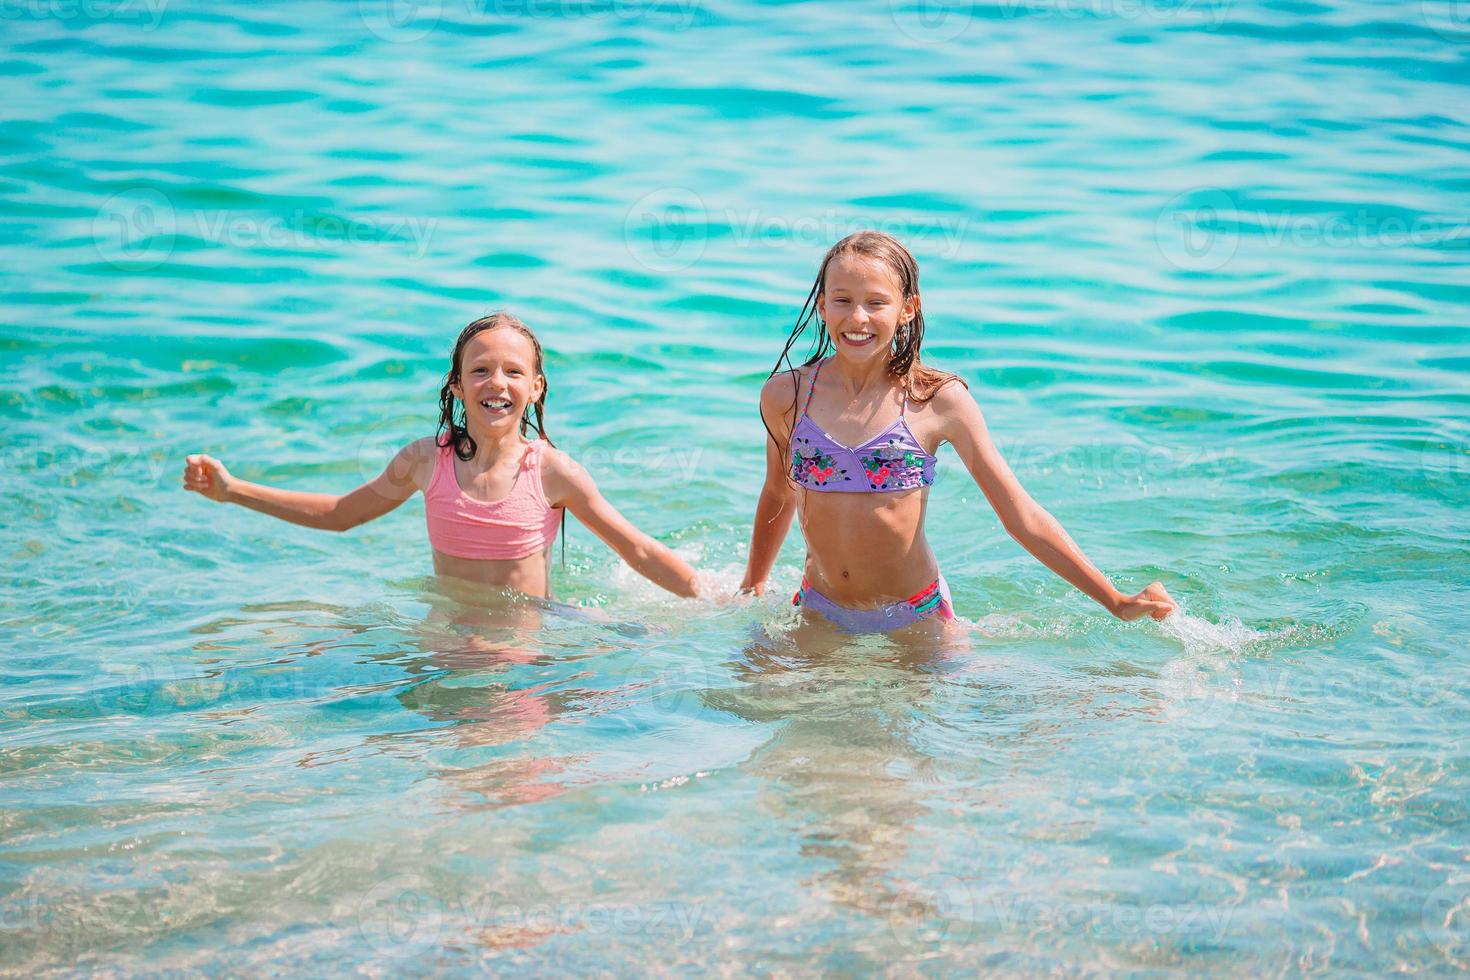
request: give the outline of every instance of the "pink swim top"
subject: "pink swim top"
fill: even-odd
[[[549,506],[541,482],[541,460],[545,441],[536,439],[527,446],[510,494],[491,504],[472,498],[463,491],[455,474],[453,446],[439,446],[433,474],[425,494],[425,511],[429,538],[434,550],[453,557],[483,560],[515,560],[548,550],[555,538],[563,509]]]

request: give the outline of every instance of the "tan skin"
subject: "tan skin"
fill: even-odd
[[[797,368],[797,402],[792,406],[792,371],[770,378],[761,392],[761,414],[777,441],[766,443],[767,473],[757,506],[747,571],[740,589],[761,594],[794,518],[799,515],[807,549],[805,574],[812,587],[843,607],[870,608],[902,600],[932,583],[940,571],[923,530],[928,488],[882,493],[808,492],[789,481],[787,452],[792,429],[810,389],[813,367]],[[896,331],[919,312],[919,296],[904,297],[897,273],[879,260],[847,253],[832,259],[816,307],[836,350],[823,367],[808,414],[834,440],[857,447],[897,419],[903,399],[901,383],[888,372],[887,363]],[[1038,560],[1120,619],[1166,618],[1176,606],[1161,583],[1155,582],[1132,597],[1121,593],[1086,557],[1057,521],[1027,494],[993,444],[978,404],[963,385],[951,382],[924,402],[908,402],[906,423],[931,455],[943,443],[951,444],[1011,536]]]
[[[461,357],[460,382],[450,388],[466,407],[466,427],[478,446],[474,459],[454,459],[455,476],[462,491],[481,501],[494,502],[509,496],[529,443],[518,431],[524,412],[544,391],[545,379],[534,371],[534,346],[517,330],[502,327],[482,332],[468,342]],[[416,492],[428,489],[438,451],[432,436],[405,445],[378,477],[344,495],[292,491],[251,483],[232,476],[221,462],[203,454],[188,456],[183,477],[183,487],[219,502],[235,503],[299,525],[342,532],[390,513]],[[565,453],[547,446],[542,459],[542,484],[549,505],[565,508],[639,573],[678,596],[693,597],[698,594],[694,570],[666,547],[637,529],[602,497],[590,475]],[[549,551],[510,561],[464,559],[434,551],[434,568],[439,575],[488,586],[507,587],[532,596],[549,597]]]

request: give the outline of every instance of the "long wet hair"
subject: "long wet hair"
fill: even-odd
[[[533,428],[539,438],[554,446],[544,429],[545,403],[549,389],[543,369],[543,350],[538,338],[520,319],[505,311],[498,311],[474,321],[463,328],[453,348],[450,367],[440,391],[440,419],[435,441],[438,446],[453,446],[457,456],[465,462],[473,458],[478,448],[466,425],[465,410],[455,397],[451,387],[460,384],[463,352],[468,342],[481,333],[500,328],[513,329],[528,339],[532,345],[534,353],[532,370],[542,379],[542,392],[539,398],[527,408],[520,421],[520,433],[525,437]]]
[[[899,326],[889,353],[888,368],[890,375],[899,381],[909,401],[927,402],[943,387],[952,382],[966,384],[959,376],[923,365],[920,357],[925,325],[919,289],[919,275],[917,263],[910,251],[894,237],[882,232],[865,230],[848,235],[830,248],[823,259],[816,278],[799,316],[769,377],[774,377],[784,370],[791,373],[793,387],[792,416],[794,420],[800,389],[800,376],[790,357],[791,352],[812,324],[816,323],[809,354],[802,367],[813,365],[835,349],[824,324],[818,317],[817,300],[825,295],[827,270],[834,259],[848,253],[880,261],[893,271],[901,286],[903,302],[913,299],[915,310],[912,320]],[[774,443],[778,441],[767,425],[768,434]]]

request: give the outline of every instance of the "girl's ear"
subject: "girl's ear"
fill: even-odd
[[[825,311],[825,293],[818,293],[815,307],[820,321],[824,326],[828,318]]]
[[[544,374],[536,374],[533,390],[533,396],[531,400],[533,404],[541,399],[546,389],[546,383]]]
[[[904,301],[903,310],[899,323],[905,326],[912,321],[916,315],[920,307],[920,302],[917,295],[911,295]]]
[[[462,387],[456,383],[452,383],[448,386],[450,391],[456,399],[462,402],[464,401],[462,390]]]

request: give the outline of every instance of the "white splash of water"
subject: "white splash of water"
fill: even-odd
[[[1240,654],[1259,642],[1268,638],[1269,634],[1250,628],[1235,618],[1214,622],[1188,614],[1184,600],[1177,600],[1177,611],[1157,624],[1161,633],[1179,642],[1188,655],[1212,653]]]

